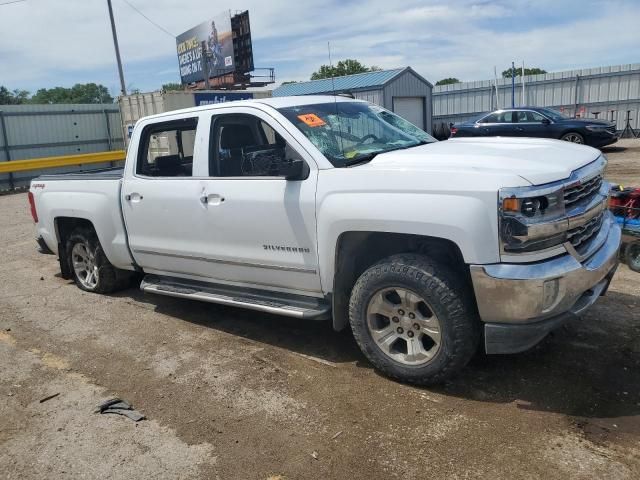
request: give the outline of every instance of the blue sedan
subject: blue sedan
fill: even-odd
[[[511,109],[504,109],[485,114],[474,120],[451,126],[451,137],[503,136],[533,137],[558,139],[591,146],[598,148],[615,143],[617,139],[615,124],[606,120],[591,119],[569,118],[552,109],[533,107],[522,107]]]

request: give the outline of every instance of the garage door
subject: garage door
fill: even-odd
[[[420,128],[424,129],[424,97],[393,97],[393,111],[397,114]]]

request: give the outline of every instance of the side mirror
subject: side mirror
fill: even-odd
[[[549,125],[551,123],[549,119],[547,118],[543,118],[541,122],[541,123],[545,125]]]
[[[293,159],[281,165],[281,173],[287,181],[305,180],[308,176],[308,168],[306,164],[303,160],[299,159]]]

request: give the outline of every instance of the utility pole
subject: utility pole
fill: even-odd
[[[525,103],[526,96],[525,95],[525,78],[524,80],[525,74],[525,68],[524,59],[522,62],[522,68],[521,73],[522,73],[521,77],[522,83],[522,97],[521,106],[523,107],[527,105],[527,103]]]
[[[121,87],[121,94],[126,96],[126,88],[123,71],[118,42],[111,0],[107,0],[113,38],[116,57]]]

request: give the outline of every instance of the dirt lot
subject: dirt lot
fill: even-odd
[[[461,376],[441,387],[424,389],[398,384],[376,374],[357,349],[349,333],[335,334],[328,323],[300,323],[289,319],[189,301],[145,295],[135,289],[108,296],[89,295],[59,277],[55,257],[37,254],[25,193],[0,197],[0,476],[8,479],[55,478],[122,479],[155,478],[270,479],[329,478],[455,478],[640,479],[640,276],[621,266],[608,294],[586,316],[562,328],[530,352],[518,355],[476,358]],[[609,150],[609,177],[616,182],[640,185],[640,141]],[[126,399],[149,418],[136,424],[123,416],[92,414],[94,406],[113,395]],[[40,404],[40,399],[58,393],[56,397]]]

